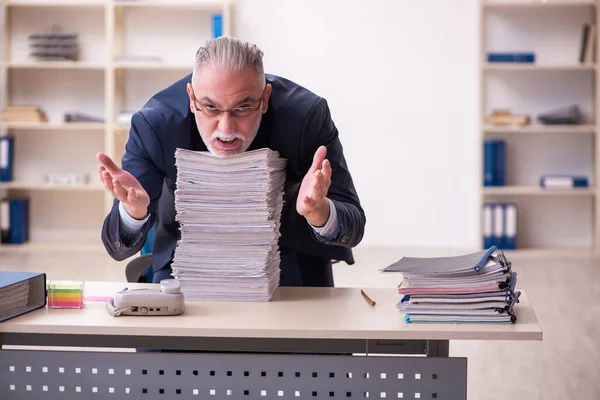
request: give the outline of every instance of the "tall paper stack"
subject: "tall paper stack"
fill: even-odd
[[[427,258],[405,257],[384,269],[384,272],[400,272],[404,275],[397,291],[403,296],[397,305],[398,309],[405,314],[406,322],[471,322],[491,323],[496,322],[515,323],[517,318],[513,307],[519,300],[520,292],[515,290],[517,275],[502,251],[493,246],[487,250],[459,256]]]
[[[182,292],[187,299],[198,300],[243,301],[270,301],[279,283],[280,269],[280,254],[278,245],[283,198],[286,160],[280,157],[278,152],[268,149],[253,150],[231,156],[221,157],[205,152],[177,149],[175,154],[178,171],[175,195],[176,220],[180,223],[181,237],[177,245],[172,266],[174,277],[181,281]]]

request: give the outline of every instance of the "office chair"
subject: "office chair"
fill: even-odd
[[[126,280],[130,282],[152,283],[153,279],[152,256],[152,250],[155,233],[154,228],[151,228],[143,245],[140,252],[140,256],[135,258],[127,263],[125,270]]]

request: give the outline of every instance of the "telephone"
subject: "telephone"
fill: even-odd
[[[114,316],[126,315],[135,316],[166,316],[179,315],[184,312],[184,297],[180,289],[180,282],[175,279],[165,279],[160,281],[160,289],[131,289],[125,288],[117,292],[115,298],[107,301],[106,306],[109,313]]]

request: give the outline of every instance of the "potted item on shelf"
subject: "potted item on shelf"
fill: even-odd
[[[518,115],[512,114],[509,110],[501,109],[497,109],[492,112],[486,119],[486,123],[492,125],[516,125],[521,126],[530,124],[530,117],[527,115]]]
[[[548,125],[553,125],[560,124],[558,125],[573,124],[581,124],[583,120],[583,116],[580,109],[577,105],[573,105],[550,111],[546,113],[540,114],[537,118],[540,123]]]

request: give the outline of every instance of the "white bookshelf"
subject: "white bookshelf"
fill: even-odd
[[[102,223],[112,204],[112,199],[105,191],[97,176],[96,152],[105,152],[120,164],[130,125],[117,123],[118,112],[137,110],[155,93],[191,72],[195,52],[204,41],[212,37],[212,15],[218,13],[223,15],[223,34],[231,34],[231,9],[234,0],[191,0],[183,1],[149,0],[122,1],[72,0],[0,0],[0,109],[10,105],[38,105],[47,115],[48,123],[0,122],[0,135],[15,136],[15,159],[12,182],[0,183],[0,196],[28,196],[30,200],[30,244],[0,246],[0,252],[12,252],[61,249],[68,250],[83,250],[102,249],[100,234]],[[28,34],[46,32],[56,23],[64,33],[77,33],[81,57],[76,61],[37,61],[29,56]],[[61,185],[44,183],[43,173],[89,173],[90,183],[81,185]],[[103,118],[104,122],[64,122],[64,113],[80,112]],[[121,61],[117,57],[124,54],[136,56],[155,56],[159,61]]]
[[[579,54],[583,23],[598,21],[598,5],[596,1],[570,0],[480,0],[480,91],[481,105],[479,122],[480,130],[481,204],[494,201],[516,202],[518,209],[517,234],[518,248],[508,253],[536,256],[564,256],[600,254],[600,223],[598,177],[598,158],[599,147],[597,118],[598,74],[597,58],[592,62],[580,65]],[[483,184],[484,139],[504,139],[506,144],[506,186],[490,187]],[[577,103],[585,117],[585,123],[580,125],[542,125],[537,120],[538,115]],[[539,177],[546,174],[572,174],[589,176],[590,188],[548,189],[539,186]],[[513,114],[530,116],[531,124],[517,127],[487,125],[485,118],[495,109],[509,109]],[[487,56],[488,51],[499,52],[535,52],[536,62],[532,64],[502,63],[488,63]],[[482,218],[480,239],[484,238]]]

